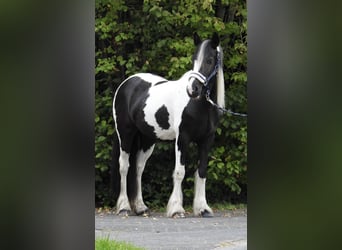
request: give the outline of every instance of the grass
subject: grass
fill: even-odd
[[[144,248],[137,247],[129,243],[111,240],[107,237],[107,238],[96,239],[95,242],[95,250],[144,250]]]
[[[214,211],[215,210],[222,211],[229,210],[246,209],[247,208],[247,204],[239,204],[223,203],[215,203],[217,204],[212,204],[211,207]]]

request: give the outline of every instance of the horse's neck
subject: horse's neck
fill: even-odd
[[[190,70],[186,72],[181,76],[182,77],[178,80],[181,81],[187,81],[189,78],[189,74],[193,71],[191,70]]]

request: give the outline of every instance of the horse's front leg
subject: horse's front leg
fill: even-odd
[[[170,217],[178,216],[183,218],[185,211],[183,207],[183,198],[182,189],[181,185],[185,175],[185,155],[187,150],[188,144],[188,140],[183,137],[179,136],[176,138],[175,153],[175,168],[173,174],[173,184],[174,184],[172,193],[169,200],[167,207],[167,216]]]
[[[206,176],[208,160],[208,153],[214,138],[214,134],[205,141],[198,144],[199,150],[199,159],[200,161],[198,170],[195,173],[195,192],[193,204],[193,211],[195,216],[212,217],[213,217],[213,213],[212,209],[208,206],[206,199],[206,193],[205,189],[206,181]]]

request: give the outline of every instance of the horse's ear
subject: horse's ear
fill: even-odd
[[[193,36],[194,40],[194,42],[195,46],[196,46],[201,43],[201,39],[197,33],[196,31]]]
[[[212,48],[216,48],[219,44],[220,40],[218,35],[217,32],[214,32],[212,37],[211,42]]]

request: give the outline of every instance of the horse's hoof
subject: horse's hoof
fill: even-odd
[[[144,217],[149,217],[150,215],[150,214],[149,210],[147,210],[141,215]]]
[[[213,213],[212,213],[207,210],[203,210],[205,211],[201,211],[201,217],[208,218],[212,218],[213,217]]]
[[[135,210],[136,215],[140,216],[141,215],[145,217],[147,217],[151,214],[150,213],[149,209],[144,209],[146,210],[136,211]]]
[[[126,209],[123,209],[121,210],[116,214],[123,217],[128,217],[131,211]]]
[[[185,218],[185,214],[182,212],[177,212],[173,214],[172,217],[173,218]]]

